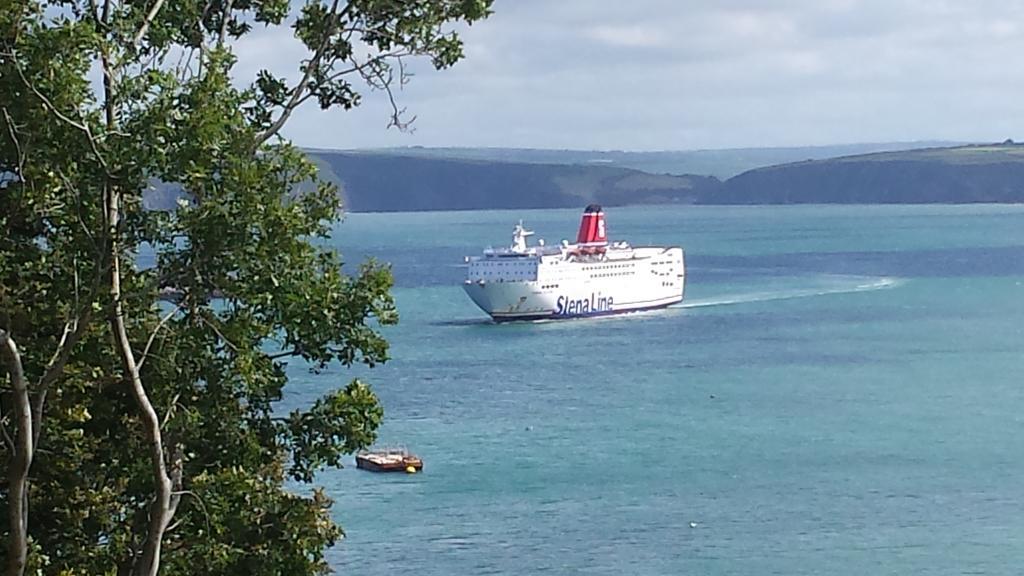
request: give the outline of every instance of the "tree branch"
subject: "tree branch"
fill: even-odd
[[[192,496],[198,503],[203,514],[206,525],[207,533],[210,533],[210,515],[204,502],[198,494],[190,490],[183,490],[175,491],[175,495],[180,496],[186,496],[184,495]],[[174,530],[181,522],[177,522],[168,528],[168,531]]]
[[[15,148],[18,159],[17,176],[20,181],[24,183],[25,181],[24,166],[25,160],[25,156],[21,148],[19,140],[16,133],[16,127],[12,119],[9,114],[7,106],[2,108],[3,116],[8,127],[8,131]]]
[[[281,115],[265,130],[256,137],[254,144],[258,147],[278,133],[288,120],[294,111],[308,96],[303,97],[313,73],[319,67],[325,51],[329,45],[331,37],[337,32],[338,23],[349,13],[353,6],[354,2],[348,2],[340,12],[337,11],[339,0],[333,0],[330,13],[334,15],[335,23],[325,34],[319,45],[308,62],[302,78],[293,90],[289,101],[284,105]]]
[[[230,19],[230,14],[233,4],[233,0],[227,0],[226,4],[223,10],[221,24],[218,39],[218,47],[223,47],[226,38],[227,26]]]
[[[199,317],[201,321],[212,329],[217,336],[229,346],[232,350],[236,352],[239,350],[218,328],[215,324],[206,318],[202,312],[200,312]]]
[[[174,411],[174,408],[180,398],[180,394],[175,394],[170,403],[164,417],[161,422],[161,429],[163,429],[169,421]]]
[[[290,350],[285,350],[270,354],[266,354],[266,357],[270,360],[274,360],[286,357],[291,357],[299,355],[298,349],[292,349]]]
[[[82,207],[81,194],[78,188],[68,177],[61,168],[57,168],[56,173],[67,188],[72,191],[75,197],[76,215],[76,219],[84,234],[88,239],[95,251],[95,261],[102,261],[103,257],[102,252],[96,242],[94,235],[85,222],[82,216]],[[98,280],[93,294],[98,290]]]
[[[163,5],[165,0],[157,0],[147,15],[142,25],[136,34],[133,40],[133,45],[138,46],[148,30],[152,22]]]
[[[407,121],[402,121],[402,116],[407,109],[398,106],[392,87],[394,79],[393,73],[388,69],[386,75],[383,67],[375,66],[370,68],[371,73],[375,78],[370,78],[364,77],[371,86],[385,92],[387,96],[392,109],[392,113],[387,128],[395,127],[402,131],[408,131],[412,123],[416,120],[416,115]],[[399,88],[403,87],[407,82],[407,76],[401,56],[395,56],[399,66]]]
[[[93,279],[87,295],[85,305],[82,307],[78,287],[78,272],[75,268],[75,309],[73,317],[69,319],[65,325],[64,332],[56,350],[38,382],[36,396],[32,406],[34,443],[38,444],[41,432],[42,414],[49,388],[63,373],[65,367],[75,347],[91,323],[93,311],[93,304],[99,291],[103,275],[107,269],[105,260],[102,255],[97,255],[97,259],[94,263]],[[68,326],[73,326],[70,331]]]
[[[7,414],[0,414],[0,433],[2,433],[4,443],[8,450],[13,454],[16,450],[16,446],[13,439],[7,430],[6,419],[7,421]],[[0,405],[2,405],[2,396],[0,396]]]
[[[49,110],[62,121],[71,126],[79,130],[89,134],[89,129],[86,125],[76,122],[58,110],[47,97],[37,90],[34,85],[27,79],[21,67],[17,62],[17,55],[13,51],[3,54],[9,58],[14,65],[15,69],[23,83],[44,105]]]
[[[399,88],[405,86],[408,82],[409,75],[406,71],[403,57],[412,56],[413,52],[406,50],[394,50],[373,56],[364,62],[359,62],[353,56],[350,60],[352,67],[336,72],[328,77],[327,81],[333,81],[346,74],[357,72],[371,88],[385,92],[387,96],[392,109],[392,113],[387,128],[396,127],[400,130],[407,131],[412,123],[416,120],[416,116],[405,122],[401,118],[406,111],[404,107],[400,108],[391,87],[394,79],[392,73],[385,74],[387,60],[395,60],[399,67]]]
[[[104,170],[109,174],[109,168],[105,159],[99,150],[95,138],[87,124],[76,122],[56,108],[48,98],[44,95],[29,81],[21,67],[17,62],[16,55],[13,51],[2,54],[10,58],[18,75],[23,83],[44,105],[44,107],[64,123],[84,133],[93,151]]]
[[[8,507],[8,521],[7,574],[11,576],[21,576],[24,572],[27,560],[28,544],[28,476],[34,454],[33,431],[28,385],[24,372],[20,353],[15,342],[7,331],[0,327],[0,353],[11,380],[16,425],[14,446],[8,467],[7,503]]]
[[[175,308],[162,317],[158,324],[149,337],[146,345],[138,361],[138,369],[141,370],[147,358],[152,345],[161,329],[172,319],[174,315],[182,309],[182,303],[178,303]]]

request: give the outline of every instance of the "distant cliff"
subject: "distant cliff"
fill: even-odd
[[[682,203],[719,204],[788,204],[813,203],[864,204],[887,203],[1024,203],[1024,146],[1008,142],[995,145],[975,145],[874,153],[784,164],[751,170],[722,182],[713,177],[658,175],[622,167],[590,164],[572,165],[502,162],[375,153],[319,152],[315,155],[329,176],[340,182],[350,211],[367,211],[576,207],[592,202],[608,205]]]
[[[339,184],[346,209],[355,212],[578,207],[594,202],[610,206],[632,204],[692,203],[718,189],[721,183],[715,177],[657,175],[626,168],[589,165],[561,165],[427,158],[375,153],[331,152],[316,151],[313,156],[323,171],[323,175]]]
[[[794,163],[752,170],[727,180],[718,189],[699,198],[698,202],[708,204],[886,203],[1024,203],[1024,146],[1008,142],[1000,145],[980,145],[881,153]]]
[[[357,212],[579,207],[594,202],[609,206],[647,204],[948,203],[1024,203],[1024,146],[1009,142],[997,145],[977,145],[866,154],[822,160],[812,160],[754,169],[722,182],[713,176],[655,174],[612,164],[552,164],[498,160],[440,157],[441,151],[426,153],[309,151],[325,178],[338,184],[347,211]],[[178,196],[176,189],[158,184],[146,197],[147,208],[172,209]],[[480,153],[495,154],[491,149]]]
[[[747,148],[664,151],[572,150],[514,148],[458,148],[404,147],[369,150],[367,152],[392,156],[408,156],[433,159],[451,159],[511,163],[594,166],[628,168],[654,174],[697,174],[713,176],[723,180],[756,168],[808,160],[816,160],[872,153],[958,145],[962,143],[921,141],[905,142],[869,143],[795,147]],[[313,154],[334,151],[310,149]]]

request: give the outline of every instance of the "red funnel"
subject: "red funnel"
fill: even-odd
[[[586,247],[603,247],[607,246],[607,237],[604,213],[599,205],[591,204],[585,210],[583,214],[577,240],[577,244]]]

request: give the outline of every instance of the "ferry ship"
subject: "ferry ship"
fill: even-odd
[[[584,211],[575,245],[563,240],[560,245],[548,246],[541,239],[537,245],[528,245],[528,238],[535,233],[526,229],[521,221],[514,227],[512,244],[506,248],[484,250],[481,256],[467,257],[468,268],[464,289],[473,302],[496,321],[563,319],[610,315],[663,308],[682,301],[685,287],[685,262],[683,248],[671,246],[632,246],[625,241],[608,242],[604,211],[597,205],[590,205]]]

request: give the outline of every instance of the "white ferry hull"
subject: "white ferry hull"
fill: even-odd
[[[664,308],[683,301],[685,285],[685,267],[683,251],[679,248],[642,247],[629,250],[629,258],[588,261],[561,262],[556,265],[535,263],[533,259],[496,265],[497,270],[505,270],[504,276],[487,275],[488,262],[480,263],[477,276],[464,282],[464,290],[477,306],[497,321],[585,318],[635,312]]]
[[[539,292],[526,284],[465,284],[463,288],[476,305],[497,322],[589,318],[662,309],[681,302],[683,298],[683,292],[658,296],[648,299],[611,298],[613,302],[610,306],[606,304],[608,296],[603,293],[577,294],[571,295]],[[586,305],[569,307],[566,302],[582,303]]]
[[[634,247],[625,242],[608,243],[603,212],[598,205],[590,205],[585,209],[576,245],[564,241],[558,246],[546,246],[542,241],[536,246],[528,246],[527,239],[532,233],[519,224],[514,229],[512,246],[506,249],[487,249],[482,256],[466,258],[468,265],[464,289],[473,302],[496,321],[563,319],[603,316],[663,308],[682,301],[685,287],[685,261],[682,247],[648,246]]]

